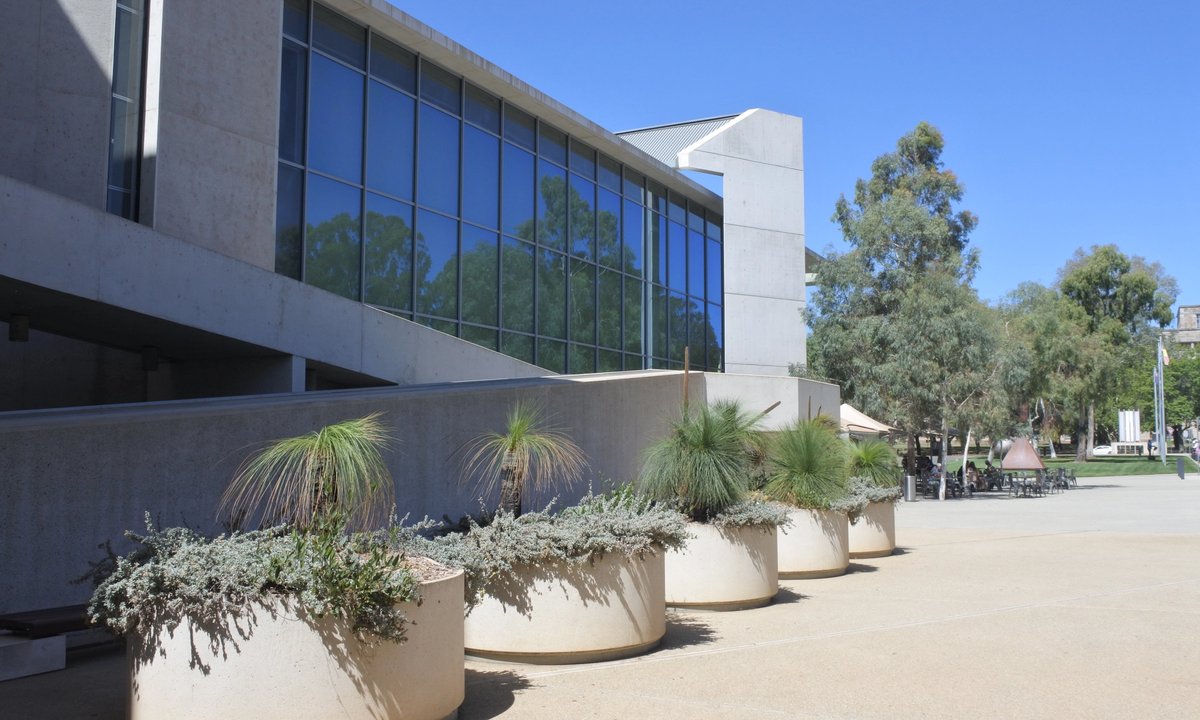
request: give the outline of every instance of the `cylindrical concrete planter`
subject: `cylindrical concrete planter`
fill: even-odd
[[[465,625],[465,647],[469,655],[514,662],[549,664],[583,663],[623,658],[647,652],[659,644],[665,632],[664,568],[662,551],[628,558],[619,553],[597,556],[589,562],[550,561],[518,567],[512,574],[492,582],[478,603],[468,610]]]
[[[846,572],[849,562],[849,522],[846,514],[829,510],[813,510],[796,508],[788,511],[792,524],[779,530],[779,577],[789,579],[818,578],[838,576]]]
[[[868,504],[862,516],[849,528],[849,558],[864,558],[881,557],[891,555],[895,549],[895,504],[890,502]]]
[[[186,619],[173,633],[161,630],[156,642],[141,651],[132,649],[139,644],[131,640],[129,659],[131,671],[130,720],[230,718],[306,718],[436,720],[455,717],[465,695],[462,608],[465,578],[461,572],[420,585],[421,602],[402,605],[409,622],[404,643],[385,642],[371,647],[358,642],[344,620],[315,618],[298,609],[295,602],[281,600],[257,606],[225,622],[224,641],[211,641],[212,633]]]
[[[694,536],[683,550],[670,550],[666,555],[666,601],[669,606],[716,610],[737,610],[759,607],[770,603],[778,591],[778,548],[776,527],[772,526],[758,526],[722,528],[702,523],[690,523],[687,530]]]

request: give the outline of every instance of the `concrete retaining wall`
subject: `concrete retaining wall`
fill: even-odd
[[[212,400],[181,401],[63,410],[0,413],[0,613],[84,601],[91,588],[70,583],[104,554],[97,546],[111,539],[119,552],[127,547],[122,531],[142,529],[146,511],[162,526],[185,524],[210,532],[221,529],[215,515],[219,497],[238,463],[259,443],[307,432],[329,423],[381,410],[399,442],[385,457],[394,476],[400,514],[460,517],[480,510],[474,489],[459,486],[455,451],[478,433],[501,427],[508,407],[521,396],[540,402],[588,453],[594,487],[635,478],[643,448],[663,435],[668,419],[679,410],[683,373],[650,370],[637,373],[529,379]],[[694,403],[720,390],[723,398],[731,384],[756,385],[760,394],[748,401],[755,408],[770,393],[762,380],[693,373],[689,382]],[[811,394],[821,404],[832,386],[789,378],[768,378],[780,397],[794,396],[802,408]],[[586,483],[560,494],[566,503],[587,491]],[[772,421],[787,421],[780,409],[772,413]],[[526,505],[541,506],[547,497]]]

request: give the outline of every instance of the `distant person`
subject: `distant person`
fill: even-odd
[[[1182,440],[1182,430],[1181,426],[1177,424],[1173,428],[1172,436],[1173,440],[1173,451],[1177,453],[1182,452],[1183,447]]]
[[[1147,454],[1147,458],[1153,462],[1152,452],[1153,453],[1152,439],[1148,437],[1146,444]]]

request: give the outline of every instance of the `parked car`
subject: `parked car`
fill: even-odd
[[[1098,456],[1107,456],[1116,454],[1115,449],[1110,445],[1100,445],[1093,448],[1093,455]]]

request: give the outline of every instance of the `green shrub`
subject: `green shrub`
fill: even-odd
[[[828,421],[822,418],[794,422],[776,437],[770,452],[771,471],[766,487],[766,493],[777,500],[800,508],[821,510],[830,509],[847,495],[848,464],[846,447]]]

